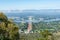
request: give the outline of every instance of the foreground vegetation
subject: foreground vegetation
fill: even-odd
[[[8,20],[8,18],[2,13],[0,13],[0,40],[19,40],[19,31],[18,33],[19,28],[17,27],[15,23],[14,24],[12,20]]]
[[[41,33],[31,33],[27,34],[21,33],[20,38],[22,40],[54,40],[54,38],[52,34],[53,33],[51,33],[46,30],[45,31],[41,31]]]
[[[20,30],[25,31],[27,29],[27,25],[29,24],[25,23],[19,23],[17,26],[15,22],[14,24],[14,22],[12,19],[8,19],[7,16],[2,13],[0,13],[0,40],[60,40],[60,31],[59,33],[60,29],[60,21],[54,22],[48,22],[50,23],[45,22],[33,23],[32,24],[32,29],[33,33],[27,33],[29,34],[24,33],[20,33],[19,35],[19,29],[22,29]],[[54,30],[49,30],[52,29]],[[42,29],[43,29],[43,30],[42,31]]]

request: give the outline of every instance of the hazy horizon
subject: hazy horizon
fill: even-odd
[[[36,10],[43,9],[60,9],[60,0],[0,0],[0,3],[1,7],[0,5],[0,10],[14,10],[18,9],[19,10],[32,9],[38,9]]]

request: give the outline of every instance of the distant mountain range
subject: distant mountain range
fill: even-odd
[[[9,17],[13,17],[11,16],[16,17],[25,17],[29,16],[42,17],[50,17],[48,16],[53,17],[60,17],[60,9],[41,9],[39,10],[0,10],[3,12]]]
[[[34,9],[29,9],[31,10],[0,10],[0,11],[5,12],[15,12],[13,13],[18,12],[60,12],[60,9],[42,9],[38,10]]]

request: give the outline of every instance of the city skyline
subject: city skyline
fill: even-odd
[[[1,10],[19,10],[32,9],[38,9],[36,10],[43,9],[60,9],[60,0],[0,0],[0,6],[1,4],[0,9]]]

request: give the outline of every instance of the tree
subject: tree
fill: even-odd
[[[54,38],[52,38],[53,34],[52,36],[52,32],[51,34],[48,30],[45,30],[40,32],[41,36],[41,38],[39,39],[46,40],[54,40]]]
[[[6,15],[2,14],[4,13],[2,11],[0,14],[0,22],[5,22],[5,26],[7,27],[7,23],[8,19]]]
[[[4,15],[1,11],[0,16],[0,21],[2,21],[6,22],[8,19],[6,15]]]
[[[14,22],[10,20],[9,22],[8,18],[2,13],[0,13],[0,40],[19,40],[19,29]]]

